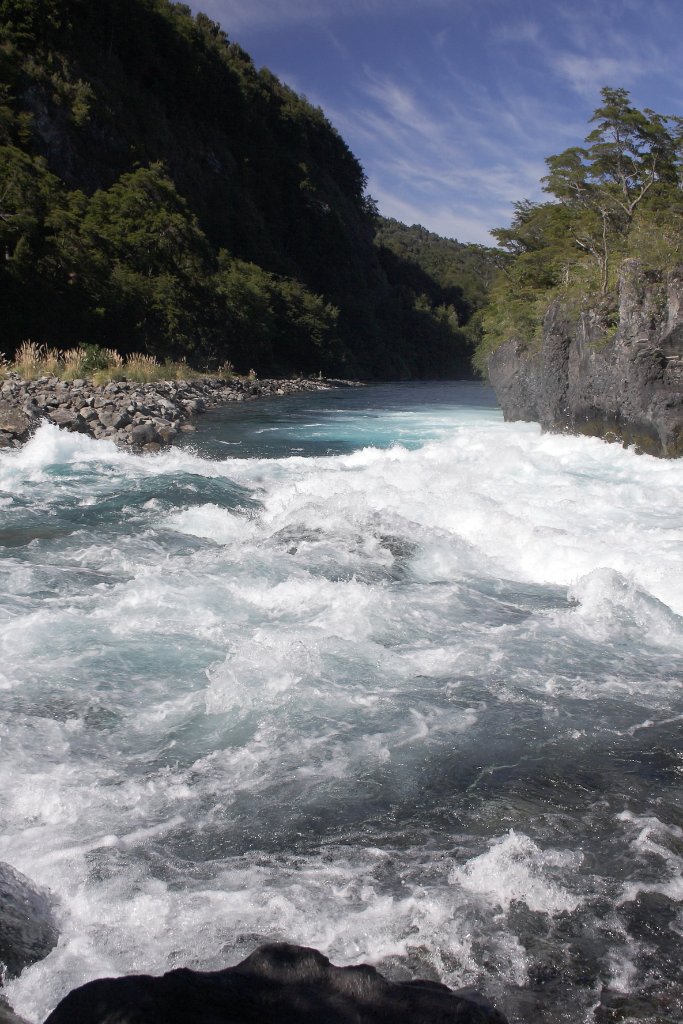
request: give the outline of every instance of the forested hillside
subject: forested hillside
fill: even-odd
[[[419,294],[421,290],[434,302],[453,306],[461,323],[467,323],[473,314],[485,304],[491,283],[504,260],[499,250],[474,244],[466,244],[437,235],[418,224],[408,226],[392,218],[379,217],[375,240],[380,249],[380,255],[387,272],[401,279]]]
[[[0,253],[1,348],[8,356],[26,338],[55,347],[91,343],[214,366],[229,359],[241,371],[342,373],[371,377],[455,376],[469,371],[469,343],[461,328],[483,296],[479,284],[442,277],[423,265],[425,280],[414,281],[411,258],[375,247],[376,209],[366,194],[363,169],[323,113],[281,83],[266,69],[257,70],[248,55],[205,15],[193,16],[185,5],[159,0],[0,0]]]

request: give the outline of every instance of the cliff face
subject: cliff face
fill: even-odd
[[[506,420],[538,421],[544,429],[585,434],[634,445],[640,450],[662,457],[683,456],[683,265],[671,271],[665,282],[655,281],[645,273],[638,260],[626,260],[622,267],[619,285],[619,318],[616,332],[605,325],[605,317],[598,308],[576,314],[558,300],[546,312],[541,349],[534,349],[513,339],[499,347],[489,358],[489,374]]]

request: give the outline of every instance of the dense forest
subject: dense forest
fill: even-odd
[[[543,318],[554,299],[561,299],[564,309],[577,315],[588,313],[601,321],[604,340],[618,329],[618,276],[624,259],[637,258],[652,285],[660,288],[664,304],[667,272],[683,261],[683,205],[681,151],[683,139],[683,119],[633,107],[626,89],[603,88],[584,146],[572,147],[547,159],[548,172],[542,186],[552,198],[543,204],[523,200],[516,204],[512,225],[492,232],[509,256],[492,287],[488,304],[480,315],[483,331],[474,362],[484,373],[490,353],[508,339],[516,339],[531,348],[541,345]]]
[[[390,378],[463,375],[470,370],[471,341],[463,329],[484,296],[485,250],[444,242],[418,228],[419,246],[405,249],[397,222],[382,222],[376,244],[378,217],[361,166],[324,115],[265,69],[257,70],[249,56],[204,14],[193,15],[187,6],[159,0],[0,0],[0,303],[0,350],[9,356],[25,339],[55,347],[92,344],[187,361],[207,369],[229,361],[239,370],[262,373],[316,372]]]
[[[381,251],[382,262],[393,279],[402,281],[418,294],[425,292],[434,301],[454,308],[461,323],[467,323],[475,312],[486,303],[490,286],[498,268],[504,260],[498,250],[474,244],[466,244],[439,236],[419,225],[408,226],[394,219],[379,217],[375,240]]]

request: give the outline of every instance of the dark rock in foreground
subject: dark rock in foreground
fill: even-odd
[[[27,966],[46,957],[58,941],[58,932],[48,897],[34,886],[31,881],[7,864],[0,863],[0,971],[9,977],[16,976]]]
[[[262,946],[240,964],[217,972],[197,972],[186,969],[175,970],[158,978],[145,975],[93,981],[71,992],[48,1017],[45,1024],[223,1024],[400,1024],[506,1024],[505,1018],[478,995],[459,994],[438,983],[422,981],[391,983],[369,965],[338,968],[316,950],[287,944]]]
[[[651,279],[637,260],[627,260],[622,267],[619,288],[619,320],[616,331],[607,327],[599,309],[574,312],[558,301],[547,310],[540,349],[510,339],[491,354],[488,367],[490,379],[507,420],[538,421],[544,429],[584,434],[635,445],[639,450],[663,457],[683,456],[683,266],[670,273],[665,283]]]

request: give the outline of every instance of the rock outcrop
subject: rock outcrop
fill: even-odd
[[[506,419],[536,421],[546,430],[573,432],[615,440],[657,456],[672,457],[683,456],[683,266],[671,272],[664,283],[651,278],[637,260],[627,260],[622,267],[619,285],[619,317],[616,329],[608,327],[604,313],[599,308],[575,313],[558,299],[547,310],[540,349],[512,339],[495,350],[489,360],[489,375]]]
[[[185,969],[175,970],[158,978],[145,975],[93,981],[71,992],[49,1016],[45,1024],[160,1024],[385,1024],[506,1024],[505,1018],[481,997],[469,992],[459,994],[440,984],[426,981],[391,983],[369,965],[338,968],[317,950],[285,944],[262,946],[240,964],[217,972],[197,972]]]
[[[0,1024],[30,1024],[25,1019],[19,1016],[14,1012],[6,1001],[0,996]]]
[[[63,428],[150,451],[171,443],[179,432],[194,429],[190,420],[208,409],[225,403],[307,391],[316,391],[348,385],[346,381],[302,378],[279,380],[202,378],[141,384],[130,381],[113,381],[99,388],[83,378],[66,382],[50,376],[28,381],[11,372],[0,384],[0,449],[21,445],[44,419]]]
[[[19,975],[25,967],[45,957],[57,943],[58,933],[48,896],[40,890],[27,878],[9,865],[0,862],[0,976],[10,977]]]

